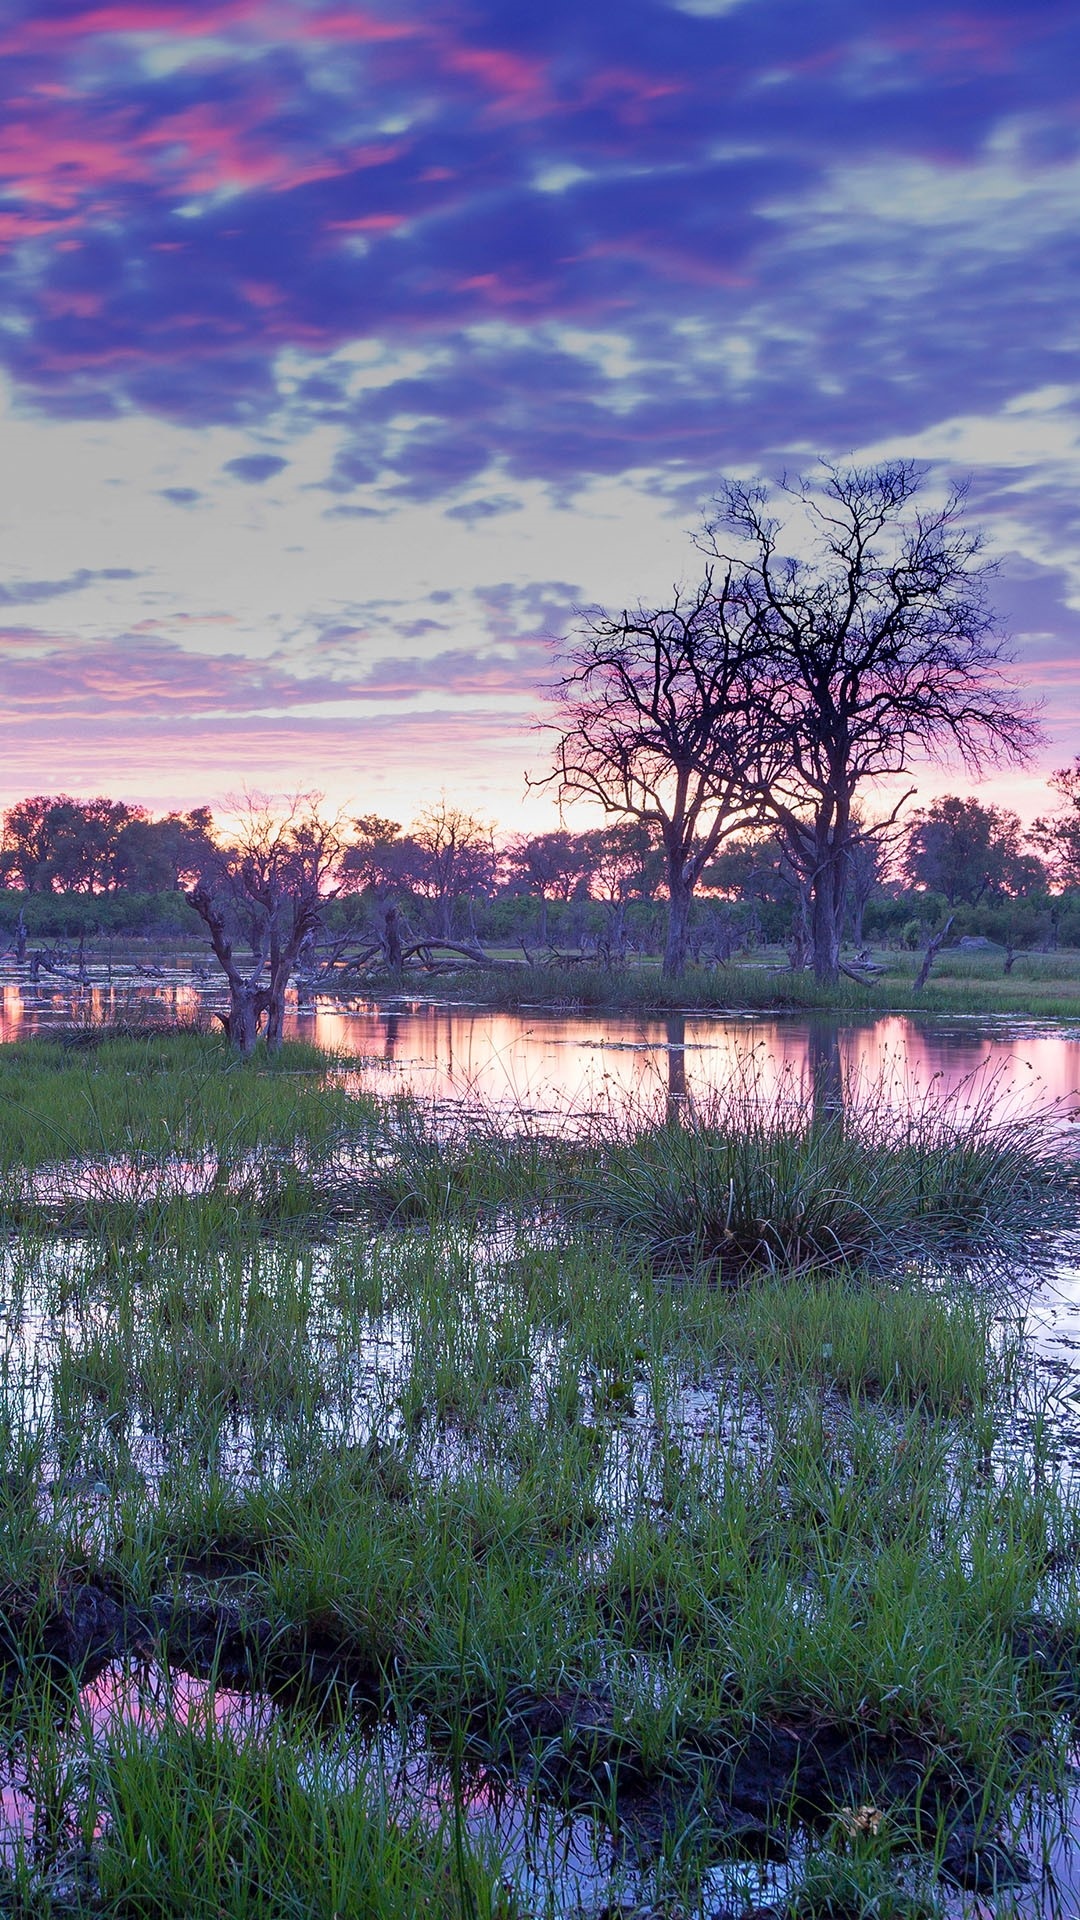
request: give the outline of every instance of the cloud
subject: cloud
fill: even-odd
[[[174,505],[180,507],[189,507],[198,503],[203,497],[200,490],[190,487],[175,486],[157,489],[159,496]]]
[[[37,603],[81,592],[101,581],[128,581],[139,577],[135,570],[127,568],[113,568],[93,569],[81,568],[60,579],[17,582],[0,582],[0,606]]]
[[[284,458],[267,454],[253,454],[233,458],[225,463],[224,471],[247,483],[262,484],[284,470],[289,463]]]
[[[120,635],[41,645],[41,681],[11,680],[19,712],[144,714],[185,729],[313,706],[488,702],[526,696],[544,635],[566,631],[587,588],[548,581],[530,599],[491,571],[526,567],[533,516],[603,497],[652,494],[653,521],[690,525],[722,470],[798,467],[815,453],[906,446],[945,469],[978,475],[970,505],[1016,562],[997,586],[1029,659],[1062,662],[1078,638],[1071,563],[1080,465],[1073,364],[1080,136],[1073,100],[1077,26],[1068,0],[984,0],[978,8],[806,6],[805,0],[643,0],[638,7],[477,0],[468,8],[285,0],[10,0],[0,28],[0,353],[20,417],[111,427],[163,421],[214,451],[142,467],[139,500],[178,553],[211,517],[165,515],[164,506],[250,516],[251,500],[218,480],[270,487],[260,513],[295,512],[313,554],[349,536],[376,570],[406,524],[453,544],[456,581],[483,567],[473,595],[358,611],[318,584],[308,645],[266,661],[183,652],[149,636],[137,655],[129,610]],[[27,582],[0,586],[0,607],[57,599],[134,575],[79,568],[65,556],[24,561]],[[1035,390],[1056,396],[1020,434],[1015,410]],[[537,561],[538,572],[579,571],[576,547]],[[2,646],[4,671],[17,676],[27,648]]]
[[[91,641],[42,636],[32,656],[25,642],[13,649],[0,633],[0,692],[8,721],[18,715],[48,714],[70,718],[83,715],[170,716],[178,720],[224,712],[247,713],[345,701],[356,692],[355,680],[291,670],[285,663],[261,661],[239,654],[197,652],[153,635]]]
[[[277,363],[283,349],[330,356],[352,340],[422,336],[446,345],[445,389],[398,467],[388,423],[370,410],[337,479],[350,487],[390,470],[399,501],[445,498],[480,473],[495,436],[509,436],[516,471],[559,472],[563,481],[626,468],[636,440],[654,461],[703,469],[702,450],[737,456],[761,419],[770,437],[835,442],[870,413],[880,428],[908,423],[916,390],[926,419],[961,368],[966,386],[1005,391],[1023,351],[1047,359],[1030,303],[1058,310],[1070,272],[1069,10],[1060,5],[949,16],[919,0],[903,16],[876,7],[853,15],[772,0],[717,13],[646,4],[633,13],[552,5],[539,21],[506,4],[438,16],[284,4],[129,5],[66,5],[63,33],[29,6],[6,32],[12,107],[0,132],[0,243],[8,247],[0,294],[11,320],[1,348],[13,373],[49,410],[111,413],[130,405],[189,421],[257,421],[283,402]],[[555,322],[624,331],[640,361],[641,375],[597,376],[575,419],[570,363],[548,396],[537,332]],[[999,275],[1001,207],[981,209],[976,175],[997,140],[1001,180],[1051,213],[1020,222],[1013,273]],[[892,204],[905,168],[922,168],[926,193],[955,208],[959,253]],[[473,329],[504,329],[486,348],[488,389],[474,436],[449,435],[455,379],[476,372]],[[724,339],[741,329],[757,346],[739,393]],[[311,418],[341,418],[333,380],[320,398],[311,382],[301,404]],[[843,192],[877,169],[883,185],[877,200]],[[695,437],[691,416],[702,405],[713,417]]]
[[[514,496],[503,495],[469,500],[447,509],[446,517],[451,520],[471,525],[520,510],[522,504]]]

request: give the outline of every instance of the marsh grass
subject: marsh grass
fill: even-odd
[[[231,1054],[224,1039],[192,1030],[150,1029],[73,1048],[61,1037],[44,1036],[0,1048],[0,1169],[32,1169],[58,1162],[105,1162],[128,1154],[165,1162],[208,1155],[225,1164],[271,1142],[279,1152],[323,1145],[374,1116],[374,1104],[327,1080],[328,1056],[304,1042],[289,1042],[278,1053],[248,1063]]]
[[[671,1012],[767,1009],[869,1011],[881,1003],[880,994],[873,988],[846,979],[832,988],[819,985],[810,973],[791,973],[780,962],[771,966],[689,967],[680,978],[667,981],[653,963],[621,968],[586,963],[570,965],[523,966],[515,971],[453,975],[439,981],[440,997],[459,998],[503,1010],[549,1007],[563,1010]]]
[[[658,1260],[685,1266],[710,1262],[723,1280],[738,1280],[747,1272],[884,1266],[976,1249],[984,1270],[1008,1258],[1031,1257],[1038,1236],[1060,1222],[1062,1203],[1075,1205],[1076,1175],[1061,1154],[1057,1110],[1033,1114],[1000,1113],[994,1084],[946,1101],[928,1096],[899,1112],[871,1090],[824,1109],[793,1084],[765,1101],[749,1076],[653,1125],[634,1127],[602,1148],[592,1190],[596,1210],[619,1235]]]
[[[809,972],[790,972],[780,948],[758,957],[736,959],[724,967],[691,966],[678,981],[666,981],[653,961],[613,967],[590,964],[523,966],[512,971],[485,973],[476,970],[439,980],[439,996],[506,1010],[546,1008],[579,1011],[637,1011],[658,1013],[756,1011],[799,1012],[838,1012],[853,1016],[883,1012],[976,1014],[1080,1020],[1080,952],[1018,954],[1009,975],[1004,974],[1004,950],[985,955],[947,949],[938,956],[928,986],[916,996],[912,987],[921,956],[880,949],[873,956],[881,971],[864,983],[845,976],[832,985],[819,984]]]
[[[501,1884],[492,1848],[455,1833],[451,1817],[433,1808],[426,1818],[393,1807],[389,1783],[353,1774],[357,1762],[343,1731],[324,1740],[321,1760],[289,1730],[274,1726],[255,1741],[174,1722],[153,1738],[121,1728],[92,1756],[93,1788],[84,1819],[87,1841],[93,1841],[93,1884],[88,1909],[124,1920],[137,1916],[176,1916],[176,1920],[249,1920],[254,1913],[273,1920],[302,1915],[311,1920],[340,1920],[343,1915],[369,1915],[378,1920],[423,1913],[488,1920],[510,1920],[518,1908]]]
[[[74,1810],[89,1866],[75,1908],[119,1914],[460,1913],[515,1912],[500,1884],[514,1863],[489,1856],[440,1802],[415,1819],[351,1742],[361,1699],[424,1729],[432,1748],[604,1821],[616,1818],[624,1768],[683,1806],[647,1885],[695,1910],[708,1854],[694,1788],[770,1725],[859,1729],[883,1741],[917,1739],[961,1784],[974,1781],[990,1825],[1020,1787],[1049,1785],[1061,1763],[1064,1671],[1080,1667],[1080,1504],[1053,1472],[1054,1408],[1037,1395],[1018,1325],[971,1271],[943,1286],[940,1256],[963,1233],[987,1247],[1019,1246],[1046,1218],[1049,1136],[982,1115],[839,1127],[792,1106],[708,1108],[648,1127],[643,1116],[553,1137],[483,1115],[471,1126],[399,1101],[375,1109],[314,1069],[236,1075],[201,1038],[116,1040],[69,1056],[70,1084],[47,1050],[11,1067],[31,1114],[27,1159],[45,1151],[46,1115],[86,1097],[93,1108],[92,1153],[146,1151],[164,1111],[242,1171],[253,1152],[349,1190],[349,1209],[268,1212],[239,1182],[142,1206],[100,1203],[92,1232],[59,1236],[42,1219],[9,1234],[0,1275],[0,1703],[34,1738],[41,1797]],[[78,1759],[32,1715],[65,1692],[53,1657],[78,1594],[89,1586],[135,1616],[166,1660],[172,1605],[218,1606],[245,1685],[275,1695],[281,1727],[251,1740],[222,1729],[134,1724],[94,1739]],[[851,1894],[900,1896],[889,1858],[873,1856]],[[736,1289],[719,1286],[728,1234],[740,1234]],[[794,1817],[791,1789],[768,1814],[779,1831]],[[16,1876],[28,1899],[38,1871],[28,1852]],[[809,1884],[798,1911],[829,1911]]]

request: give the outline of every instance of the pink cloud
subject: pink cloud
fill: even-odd
[[[327,231],[340,232],[389,232],[397,230],[408,223],[409,215],[385,212],[329,221],[325,224]]]
[[[605,103],[614,105],[617,117],[623,125],[642,125],[649,119],[649,110],[656,102],[683,94],[687,89],[685,82],[669,79],[661,79],[623,68],[605,68],[593,74],[582,89],[580,98],[583,105]]]
[[[398,40],[415,37],[421,30],[417,24],[381,18],[362,9],[350,7],[331,10],[304,17],[296,23],[296,30],[305,37],[327,41],[370,43]]]
[[[246,785],[280,794],[310,787],[314,777],[332,805],[364,806],[375,796],[393,801],[394,817],[408,819],[444,785],[467,802],[511,818],[520,803],[523,769],[537,762],[537,743],[518,713],[379,715],[357,720],[329,716],[315,719],[148,719],[137,726],[106,714],[90,731],[83,722],[32,717],[3,725],[4,757],[0,805],[41,789],[42,766],[48,766],[52,788],[85,793],[105,791],[152,808],[205,803],[222,807],[226,795]],[[418,781],[418,769],[431,770],[426,782]]]
[[[434,690],[454,699],[500,697],[518,700],[538,678],[516,653],[483,654],[459,648],[431,658],[384,658],[367,668],[332,673],[295,666],[285,659],[254,659],[241,653],[197,653],[168,638],[150,633],[143,621],[138,645],[113,640],[75,641],[18,628],[0,632],[0,692],[7,724],[43,713],[72,718],[92,712],[96,719],[124,713],[142,720],[172,714],[197,722],[225,713],[237,717],[318,705],[342,706],[371,701],[403,700]]]
[[[493,109],[500,114],[543,114],[551,105],[547,75],[547,63],[503,49],[448,46],[442,52],[442,62],[448,70],[475,81],[490,95]]]
[[[1,45],[9,52],[45,43],[60,43],[101,35],[168,33],[171,37],[194,38],[216,33],[266,12],[260,0],[205,0],[205,4],[191,4],[189,0],[112,0],[111,4],[87,7],[84,11],[68,13],[61,18],[35,18],[22,23]]]
[[[935,19],[922,19],[917,29],[886,28],[879,37],[896,51],[911,55],[925,71],[939,74],[957,70],[967,77],[974,66],[984,72],[1008,72],[1015,67],[1018,43],[1038,36],[1039,24],[1036,15],[1018,12],[1011,16],[1000,15],[995,18],[963,12],[942,13]]]
[[[264,0],[172,0],[111,0],[110,4],[87,6],[83,11],[66,14],[63,18],[26,20],[0,41],[0,49],[7,52],[31,51],[35,46],[68,44],[95,37],[140,35],[187,39],[219,36],[235,28],[253,26],[260,37],[364,44],[394,41],[414,37],[420,29],[413,23],[386,19],[361,8],[329,8],[316,14],[295,5],[269,4]]]

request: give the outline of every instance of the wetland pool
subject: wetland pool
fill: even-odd
[[[18,1472],[27,1475],[49,1539],[143,1588],[77,1688],[46,1763],[17,1719],[0,1746],[0,1860],[30,1861],[48,1898],[78,1900],[89,1781],[125,1739],[169,1750],[187,1731],[214,1728],[240,1750],[268,1748],[285,1728],[305,1792],[344,1791],[364,1780],[388,1813],[498,1853],[523,1915],[710,1915],[783,1902],[804,1869],[808,1841],[796,1831],[777,1860],[768,1823],[747,1814],[709,1837],[709,1804],[650,1789],[554,1792],[536,1755],[594,1734],[617,1752],[614,1708],[648,1736],[654,1710],[693,1730],[705,1717],[689,1652],[670,1636],[667,1611],[715,1665],[709,1635],[731,1631],[738,1658],[753,1664],[755,1641],[731,1595],[775,1609],[771,1633],[810,1653],[821,1621],[858,1668],[862,1599],[844,1626],[842,1581],[885,1580],[871,1561],[920,1549],[911,1511],[922,1501],[942,1554],[948,1515],[967,1512],[953,1578],[996,1585],[981,1561],[1006,1501],[1077,1480],[1080,1267],[1064,1240],[1037,1275],[1016,1270],[1014,1312],[981,1384],[949,1391],[931,1422],[859,1345],[858,1327],[817,1335],[776,1389],[749,1382],[730,1316],[747,1315],[788,1359],[802,1336],[779,1288],[755,1300],[656,1297],[585,1239],[423,1222],[278,1237],[259,1229],[221,1249],[195,1229],[229,1187],[192,1162],[159,1214],[127,1214],[124,1234],[13,1237],[0,1278],[0,1407],[10,1455],[0,1486],[13,1527]],[[862,1022],[734,1015],[649,1018],[328,1003],[290,1013],[290,1033],[334,1052],[338,1076],[359,1093],[405,1093],[459,1125],[472,1112],[560,1133],[582,1116],[689,1112],[736,1083],[768,1106],[915,1108],[922,1101],[1009,1117],[1052,1107],[1062,1154],[1073,1157],[1080,1036],[1042,1025],[893,1016]],[[312,1581],[349,1612],[330,1555],[316,1577],[318,1503],[302,1512],[312,1474],[328,1489],[338,1469],[379,1502],[380,1525],[422,1573],[433,1537],[477,1543],[466,1595],[484,1641],[503,1526],[510,1540],[505,1577],[539,1650],[578,1607],[583,1674],[556,1733],[538,1717],[525,1778],[479,1746],[455,1757],[447,1747],[445,1660],[430,1592],[417,1575],[392,1661],[404,1691],[378,1713],[361,1697],[326,1730],[192,1640],[170,1646],[153,1607],[190,1605],[194,1586],[229,1621],[256,1589],[260,1644],[275,1644],[289,1591]],[[945,1913],[1072,1917],[1080,1907],[1076,1796],[1065,1774],[1057,1797],[1027,1795],[1001,1825],[1002,1843],[1028,1860],[1028,1879],[943,1893]],[[193,1013],[201,1003],[180,987],[33,996],[8,982],[0,994],[0,1035],[12,1038],[97,1019]],[[261,1506],[309,1529],[297,1566],[257,1557],[244,1571],[191,1572],[175,1540],[199,1535],[201,1501],[241,1533]],[[926,1379],[934,1342],[956,1342],[956,1367],[973,1366],[979,1326],[943,1295],[924,1299],[918,1326],[883,1292],[881,1334]],[[657,1569],[682,1527],[736,1570],[703,1601],[713,1625],[702,1635],[683,1594],[694,1556],[648,1575],[649,1607],[631,1606],[635,1544]],[[842,1575],[782,1592],[776,1567],[710,1532],[710,1512],[750,1510],[793,1567],[835,1553]],[[1041,1384],[1031,1472],[1023,1423],[988,1437],[983,1458],[956,1435],[969,1420],[990,1432],[993,1382],[1030,1362]],[[660,1870],[689,1834],[702,1853],[693,1903]],[[63,1603],[86,1590],[106,1615],[120,1588],[79,1575]],[[525,1593],[525,1577],[551,1585],[550,1619]],[[456,1593],[451,1560],[433,1560],[427,1577]],[[382,1581],[397,1579],[374,1534],[369,1553]],[[586,1602],[568,1578],[575,1565],[597,1593]],[[782,1503],[769,1510],[760,1484],[771,1472]],[[774,1737],[806,1742],[779,1719]]]

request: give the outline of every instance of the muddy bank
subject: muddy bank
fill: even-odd
[[[693,1823],[710,1855],[784,1862],[793,1825],[820,1832],[862,1816],[897,1850],[934,1851],[947,1878],[977,1893],[1027,1878],[1027,1867],[996,1835],[1009,1783],[998,1783],[994,1796],[962,1755],[911,1729],[836,1722],[808,1712],[750,1717],[732,1686],[729,1719],[709,1726],[684,1725],[660,1764],[645,1756],[602,1686],[540,1693],[519,1685],[496,1698],[461,1698],[453,1714],[428,1707],[425,1728],[434,1757],[464,1750],[465,1765],[484,1774],[496,1799],[526,1784],[560,1806],[601,1813],[641,1861],[660,1854],[668,1838]],[[393,1712],[387,1676],[330,1627],[279,1623],[240,1603],[163,1593],[146,1606],[132,1605],[116,1587],[85,1579],[48,1598],[14,1590],[0,1597],[0,1690],[9,1701],[27,1686],[83,1687],[116,1661],[153,1663],[286,1704],[332,1695],[352,1708]],[[1080,1643],[1048,1622],[1035,1617],[1015,1628],[1016,1651],[1065,1706],[1080,1700]],[[1017,1771],[1027,1751],[1020,1731],[1014,1736]]]
[[[233,1603],[217,1601],[194,1602],[178,1594],[161,1594],[147,1608],[132,1605],[118,1592],[96,1582],[72,1583],[51,1605],[23,1592],[0,1596],[0,1687],[9,1698],[20,1684],[48,1681],[84,1685],[115,1660],[152,1660],[233,1688],[255,1688],[267,1692],[338,1687],[377,1698],[382,1686],[382,1674],[368,1661],[318,1628],[283,1625]]]

